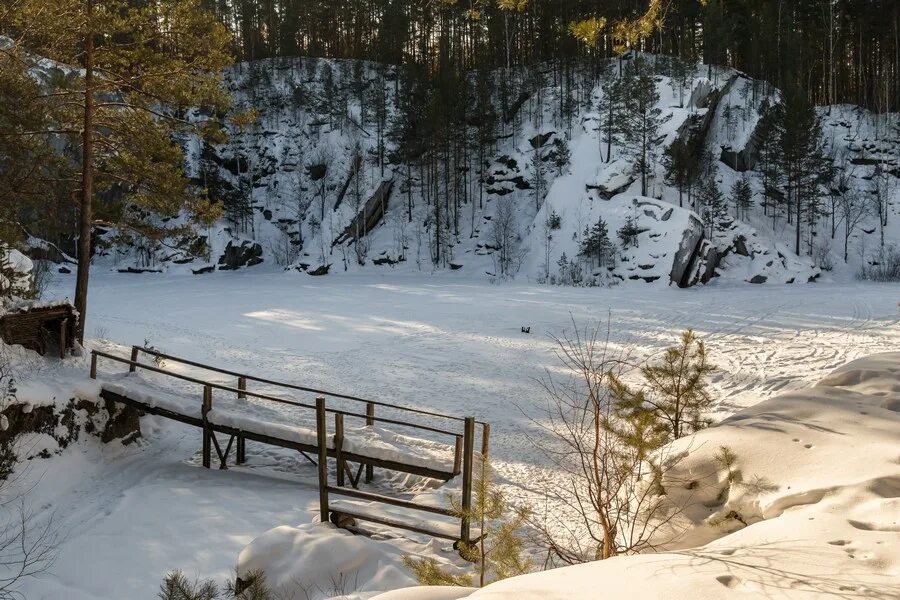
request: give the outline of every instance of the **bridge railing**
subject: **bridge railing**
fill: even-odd
[[[348,458],[360,462],[360,469],[365,466],[365,483],[373,482],[375,466],[384,466],[384,461],[349,453],[344,448],[344,417],[363,420],[367,426],[382,423],[453,437],[454,441],[453,475],[463,475],[459,543],[471,544],[471,527],[468,516],[471,504],[476,426],[481,425],[481,455],[487,457],[489,449],[490,425],[470,417],[462,417],[326,391],[314,388],[272,380],[208,365],[157,351],[151,348],[132,346],[130,359],[98,350],[92,350],[90,376],[96,379],[99,357],[128,366],[129,373],[142,370],[202,386],[203,394],[201,413],[204,432],[203,441],[204,467],[210,467],[211,444],[215,442],[217,453],[220,449],[206,418],[213,404],[212,391],[217,390],[235,394],[242,399],[250,398],[315,411],[321,519],[329,519],[329,494],[335,494],[447,516],[456,516],[448,509],[416,503],[355,489],[361,473],[354,475],[347,465]],[[175,372],[157,365],[140,362],[140,354],[146,354],[158,359],[183,364],[207,371],[232,376],[238,380],[235,387]],[[416,415],[449,420],[463,425],[462,431],[376,415],[376,406]],[[253,391],[247,388],[248,381],[285,389],[317,394],[315,405]],[[341,510],[335,517],[342,515],[408,529],[435,536],[449,538],[447,534],[368,514]],[[325,395],[342,400],[365,404],[365,413],[327,407]],[[337,486],[329,485],[326,459],[329,455],[335,457]],[[245,454],[245,438],[240,433],[237,437],[237,461],[242,464]],[[334,429],[333,444],[329,449],[327,417],[334,414]],[[430,476],[433,470],[408,466],[405,470]],[[345,488],[345,474],[349,476],[354,489]],[[226,456],[232,447],[229,440]]]

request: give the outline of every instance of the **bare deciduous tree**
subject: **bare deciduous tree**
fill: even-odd
[[[542,485],[540,490],[554,509],[538,513],[531,521],[547,550],[547,565],[574,564],[653,549],[660,543],[673,540],[673,520],[681,510],[667,499],[664,485],[672,482],[666,478],[684,455],[674,453],[649,410],[639,415],[623,414],[617,410],[614,382],[631,368],[628,351],[610,343],[608,326],[599,324],[556,339],[558,356],[564,370],[564,375],[547,375],[542,383],[547,393],[546,415],[533,421],[540,431],[531,438],[538,449],[552,459],[555,474]]]
[[[26,499],[27,491],[19,491],[14,474],[16,455],[11,438],[0,439],[0,600],[16,600],[26,598],[20,590],[22,582],[46,571],[54,561],[59,540],[53,517],[37,519],[29,509]],[[5,354],[0,348],[0,414],[15,400],[15,386],[11,367]],[[2,415],[3,425],[6,425],[6,417]]]
[[[497,202],[497,209],[492,221],[491,238],[491,243],[495,250],[494,256],[498,274],[503,277],[511,275],[515,272],[519,262],[518,235],[514,203],[509,197],[502,197]]]

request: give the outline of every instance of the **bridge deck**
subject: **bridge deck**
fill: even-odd
[[[471,417],[458,417],[340,394],[334,394],[294,384],[282,383],[230,371],[134,346],[130,359],[94,350],[92,354],[91,377],[98,378],[98,357],[129,366],[126,374],[103,374],[100,395],[106,400],[131,406],[143,412],[178,421],[202,430],[204,467],[211,467],[213,447],[220,462],[220,469],[225,467],[235,439],[237,465],[245,462],[246,440],[303,452],[308,458],[315,454],[319,481],[321,520],[365,520],[471,544],[471,525],[467,516],[472,500],[475,426],[482,425],[481,458],[487,455],[490,426]],[[365,484],[373,481],[375,467],[442,480],[462,474],[462,518],[449,509],[357,489],[365,472]],[[292,397],[300,393],[317,393],[314,404],[288,397],[247,390],[248,381],[269,388],[289,390]],[[187,367],[238,378],[236,387],[184,374]],[[371,509],[379,504],[404,508],[403,514],[387,516]],[[440,515],[439,521],[413,520],[407,513],[411,510]],[[329,509],[329,495],[346,496],[369,503],[364,506],[340,500]],[[331,485],[327,459],[335,459],[336,485]],[[141,352],[154,357],[154,364],[141,363],[138,359]],[[459,525],[457,537],[445,518],[455,519]],[[402,415],[398,417],[377,415],[376,410]],[[178,364],[179,370],[163,367],[162,362]],[[228,437],[224,450],[217,434]],[[351,408],[364,403],[365,413]],[[453,440],[452,445],[434,438]],[[356,420],[353,425],[345,424],[345,420]],[[350,464],[358,464],[355,474]],[[329,416],[333,417],[333,425],[329,427]],[[398,433],[397,428],[413,433]],[[353,489],[345,485],[348,479]]]

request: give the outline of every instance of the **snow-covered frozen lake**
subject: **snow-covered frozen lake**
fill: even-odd
[[[140,276],[97,274],[92,285],[86,335],[126,345],[148,342],[165,352],[266,377],[404,404],[474,415],[493,424],[492,450],[499,474],[510,487],[526,486],[538,462],[524,434],[530,415],[539,417],[544,398],[538,378],[558,365],[551,336],[609,317],[613,341],[633,347],[636,356],[649,356],[675,342],[680,331],[692,327],[707,341],[712,359],[721,368],[715,378],[719,418],[785,390],[806,386],[853,358],[898,348],[900,285],[832,284],[787,286],[717,285],[685,290],[636,285],[610,289],[544,287],[520,283],[491,284],[462,278],[358,275],[317,279],[252,271],[204,276]],[[288,477],[265,477],[249,470],[205,471],[190,461],[200,445],[198,432],[164,423],[139,447],[83,451],[46,462],[48,470],[36,492],[47,510],[54,510],[68,536],[52,574],[28,586],[27,598],[154,598],[163,572],[176,567],[196,575],[224,577],[231,573],[238,551],[255,536],[276,525],[309,522],[317,510],[316,490]],[[74,279],[59,281],[53,295],[67,296]]]

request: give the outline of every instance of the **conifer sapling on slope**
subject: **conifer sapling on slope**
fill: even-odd
[[[716,368],[708,359],[705,345],[691,329],[682,333],[681,344],[667,349],[659,362],[642,367],[641,372],[646,387],[634,393],[619,383],[623,388],[618,396],[620,410],[649,411],[667,431],[671,439],[677,439],[706,427],[708,423],[702,414],[712,406],[713,400],[708,388],[708,377]]]
[[[514,509],[511,517],[506,497],[503,492],[495,487],[493,481],[493,471],[487,457],[479,457],[475,470],[472,507],[464,509],[457,499],[451,497],[451,508],[453,515],[459,518],[466,518],[480,530],[480,535],[471,545],[460,547],[460,555],[476,565],[474,577],[467,574],[458,574],[441,567],[434,558],[417,559],[412,557],[404,557],[404,564],[414,572],[421,585],[443,585],[470,586],[476,581],[479,588],[489,583],[528,572],[531,563],[523,557],[524,544],[516,534],[531,513],[526,509]]]

